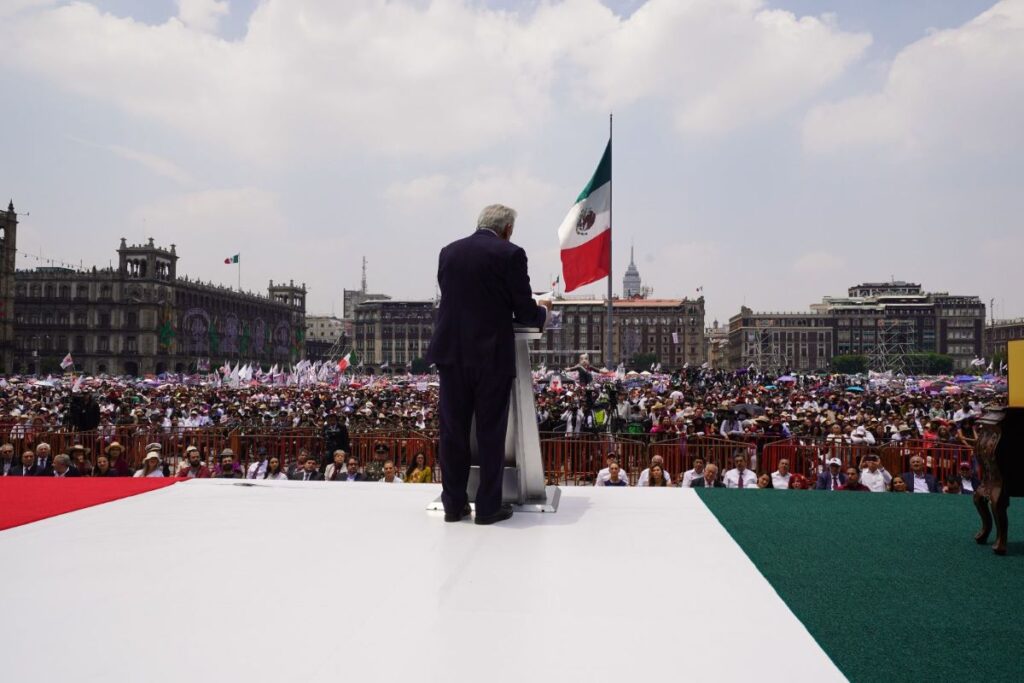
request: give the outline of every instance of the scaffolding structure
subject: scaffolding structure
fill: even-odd
[[[758,328],[753,344],[752,363],[759,372],[781,372],[789,369],[789,360],[778,339],[779,333],[772,326]]]
[[[877,323],[875,344],[870,349],[868,356],[868,368],[877,372],[889,372],[906,375],[908,371],[907,362],[908,355],[914,351],[913,336],[914,326],[912,321],[899,319],[881,318]]]

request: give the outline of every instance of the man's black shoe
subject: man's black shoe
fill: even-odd
[[[471,514],[471,510],[470,506],[467,502],[461,510],[450,512],[446,511],[444,517],[445,522],[458,522],[467,517]]]
[[[475,524],[482,525],[489,525],[509,519],[513,516],[513,510],[511,505],[502,505],[497,512],[490,515],[484,516],[477,515],[474,520]]]

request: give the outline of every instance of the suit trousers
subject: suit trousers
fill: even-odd
[[[443,484],[442,501],[446,511],[458,511],[468,502],[467,487],[471,463],[470,436],[474,415],[476,419],[476,434],[480,478],[476,498],[476,514],[486,516],[498,512],[502,501],[502,487],[509,402],[513,376],[497,375],[488,370],[472,367],[442,366],[438,368],[440,378],[439,416],[440,424],[440,464]]]

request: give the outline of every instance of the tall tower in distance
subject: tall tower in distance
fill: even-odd
[[[641,279],[640,275],[634,261],[634,252],[632,244],[631,246],[631,255],[630,262],[623,278],[623,298],[626,299],[644,296]]]
[[[17,217],[12,199],[6,211],[0,210],[0,373],[10,374],[13,368],[14,334],[14,309],[17,224]]]

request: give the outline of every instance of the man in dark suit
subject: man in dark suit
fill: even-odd
[[[695,478],[690,481],[690,487],[697,488],[724,488],[724,484],[718,479],[718,466],[713,463],[710,463],[704,466],[703,476]]]
[[[319,471],[317,459],[311,455],[307,455],[305,463],[302,469],[297,472],[294,479],[301,481],[323,481],[325,476]]]
[[[841,470],[841,462],[839,458],[832,457],[827,461],[827,470],[819,475],[816,484],[815,489],[820,490],[839,490],[846,485],[847,480],[846,476]]]
[[[911,471],[903,474],[902,476],[909,492],[940,493],[939,483],[937,479],[932,475],[926,472],[925,467],[925,461],[923,457],[916,455],[910,458]]]
[[[25,450],[21,457],[20,463],[12,466],[7,475],[8,476],[38,476],[42,470],[37,470],[35,463],[35,453],[31,450]]]
[[[45,469],[40,475],[46,477],[56,477],[60,478],[67,477],[79,477],[81,473],[72,465],[71,456],[62,453],[53,457],[51,466]]]
[[[38,472],[42,472],[52,467],[52,453],[50,445],[44,442],[40,442],[36,447],[35,454],[35,464]]]
[[[489,524],[512,517],[511,507],[502,505],[502,483],[509,398],[515,373],[515,346],[513,322],[532,327],[544,327],[548,312],[533,299],[524,250],[510,242],[517,212],[500,204],[486,207],[478,217],[476,233],[443,247],[439,257],[438,280],[441,296],[435,328],[425,360],[436,365],[440,376],[439,416],[440,420],[440,460],[446,521],[456,522],[469,515],[467,485],[471,462],[470,430],[475,415],[480,477],[476,500],[476,524]]]

